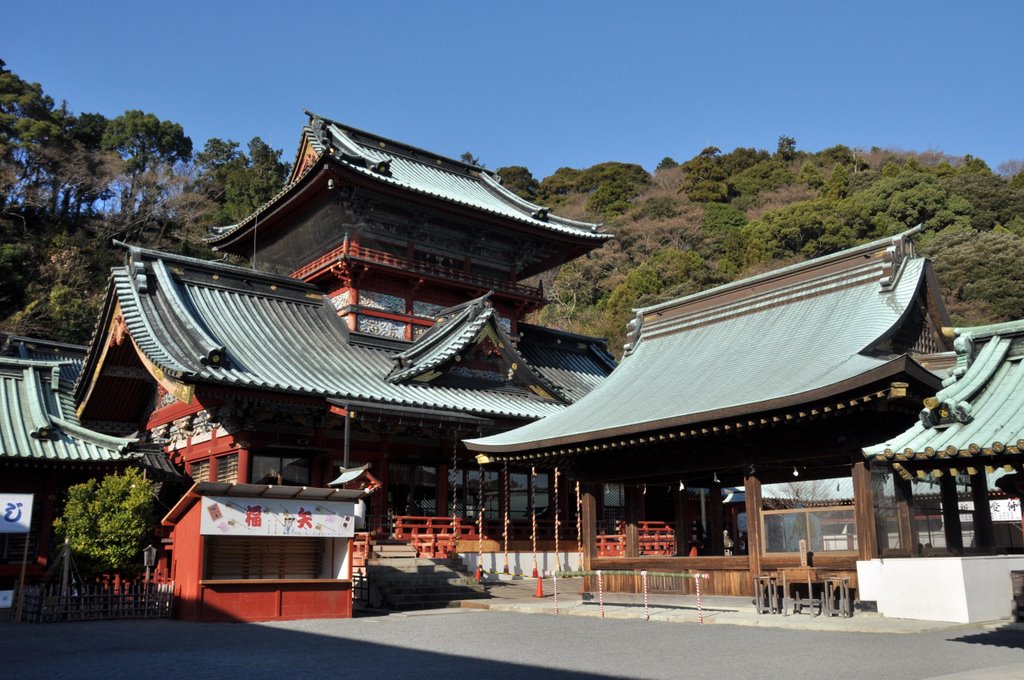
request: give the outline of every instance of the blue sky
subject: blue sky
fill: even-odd
[[[292,160],[306,109],[367,130],[454,157],[469,149],[490,168],[518,164],[542,178],[561,166],[582,167],[609,160],[638,163],[651,170],[664,155],[685,161],[706,146],[774,148],[780,133],[796,137],[798,148],[814,151],[839,143],[866,149],[874,146],[980,155],[994,168],[1003,161],[1024,158],[1024,86],[1022,82],[1024,3],[919,1],[704,2],[548,1],[485,2],[453,1],[280,3],[176,0],[172,2],[67,2],[7,0],[0,29],[0,55],[9,68],[80,113],[98,111],[112,118],[134,107],[182,124],[199,149],[209,136],[245,141],[258,134]]]

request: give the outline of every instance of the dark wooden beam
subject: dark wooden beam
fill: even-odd
[[[878,557],[877,533],[874,508],[874,496],[870,469],[866,460],[859,460],[854,463],[852,471],[852,478],[854,489],[855,514],[858,548],[858,560],[870,560]]]
[[[688,554],[689,550],[689,528],[690,520],[688,510],[687,496],[685,489],[676,488],[674,492],[674,514],[675,536],[675,554],[678,556],[684,556]]]
[[[762,492],[760,479],[754,474],[750,474],[744,479],[745,502],[747,521],[747,542],[750,570],[752,575],[757,575],[761,573],[761,555],[763,542],[761,526]]]
[[[909,556],[918,554],[917,547],[919,543],[918,533],[913,519],[914,511],[912,484],[898,475],[894,475],[894,481],[900,548],[900,553]]]
[[[983,467],[970,476],[972,500],[974,508],[973,513],[973,521],[975,541],[975,548],[995,548],[995,536],[988,496],[987,480]]]
[[[959,510],[959,500],[956,488],[956,478],[947,474],[940,478],[940,493],[945,537],[948,550],[955,554],[961,554],[963,550],[963,538]]]
[[[643,501],[639,487],[634,484],[624,484],[625,542],[625,557],[639,557],[640,553],[639,544],[639,537],[640,505]]]
[[[709,487],[707,512],[708,512],[709,535],[708,546],[710,555],[720,556],[724,554],[723,532],[724,528],[724,509],[722,501],[722,487],[721,483],[713,481]]]

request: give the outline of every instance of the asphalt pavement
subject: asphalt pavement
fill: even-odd
[[[756,678],[760,680],[798,680],[802,678],[913,680],[940,678],[963,680],[1024,679],[1024,631],[1006,622],[972,625],[913,623],[897,630],[881,616],[860,613],[849,619],[807,616],[756,615],[744,598],[703,598],[704,626],[697,623],[693,602],[680,598],[649,603],[650,621],[643,617],[643,603],[609,599],[602,619],[599,606],[583,599],[574,583],[560,583],[559,614],[554,613],[554,592],[536,599],[536,582],[522,581],[493,587],[487,610],[466,607],[410,612],[361,612],[353,619],[237,624],[201,624],[168,620],[32,624],[0,623],[0,678],[6,680],[129,679],[151,676],[197,680],[236,678],[247,680],[344,677],[457,679],[560,678]]]

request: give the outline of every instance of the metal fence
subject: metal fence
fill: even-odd
[[[77,585],[64,589],[59,585],[26,586],[21,611],[21,621],[34,623],[47,622],[152,618],[170,618],[173,600],[173,583],[139,584],[122,584],[117,588],[99,585]],[[17,616],[18,606],[12,608],[12,617]],[[18,593],[14,593],[17,604]]]

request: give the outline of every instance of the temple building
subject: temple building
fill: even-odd
[[[180,477],[158,447],[153,447],[135,437],[111,436],[83,426],[76,415],[73,390],[86,351],[85,347],[9,335],[0,349],[0,435],[0,493],[32,496],[28,533],[0,533],[0,606],[10,606],[8,596],[21,572],[23,560],[27,562],[25,572],[28,579],[36,581],[46,573],[54,542],[53,525],[61,493],[72,485],[131,466],[141,468],[150,478],[160,482],[173,481]]]
[[[244,221],[213,232],[209,244],[244,265],[207,261],[120,244],[125,264],[113,269],[104,307],[75,392],[81,422],[113,436],[142,431],[197,483],[216,484],[232,503],[256,507],[260,497],[277,497],[281,486],[324,489],[340,475],[365,466],[364,475],[342,484],[369,506],[355,514],[372,536],[393,536],[401,517],[439,518],[450,539],[463,518],[472,527],[483,509],[488,524],[508,518],[523,524],[535,506],[572,505],[566,494],[554,499],[551,480],[528,479],[529,467],[483,473],[459,443],[462,438],[498,432],[557,413],[595,388],[616,365],[603,341],[528,324],[523,317],[544,305],[543,289],[524,280],[598,247],[612,237],[597,225],[564,219],[507,191],[493,172],[358,130],[311,114],[286,188]],[[245,537],[196,535],[192,510],[182,510],[165,522],[170,527],[187,520],[188,531],[173,529],[171,548],[201,587],[189,598],[215,598],[225,618],[287,618],[306,614],[276,610],[245,611],[216,584],[257,578],[235,555]],[[323,566],[352,548],[324,541],[310,543],[307,562],[288,569],[308,579],[338,579],[339,570]],[[271,536],[245,550],[266,551],[291,538]],[[201,485],[192,491],[193,506],[215,492]],[[213,617],[200,607],[191,609],[196,619]],[[287,579],[285,572],[260,578]],[[543,493],[527,494],[528,483]]]
[[[951,324],[939,297],[930,262],[914,253],[911,231],[635,312],[621,364],[600,386],[564,410],[519,428],[465,442],[484,465],[529,465],[558,469],[584,482],[583,509],[584,566],[587,570],[630,571],[637,569],[679,574],[708,573],[705,593],[750,596],[757,576],[792,570],[801,580],[825,569],[857,595],[858,564],[907,547],[888,546],[877,529],[873,490],[879,483],[861,449],[904,430],[916,417],[923,399],[941,389],[942,375],[952,366],[951,341],[941,331]],[[610,486],[624,489],[622,551],[608,552],[601,531]],[[675,526],[675,547],[669,554],[648,552],[644,543],[645,528],[654,520]],[[632,576],[607,576],[604,589],[634,591],[637,581]],[[692,593],[692,583],[680,578],[678,589]]]

